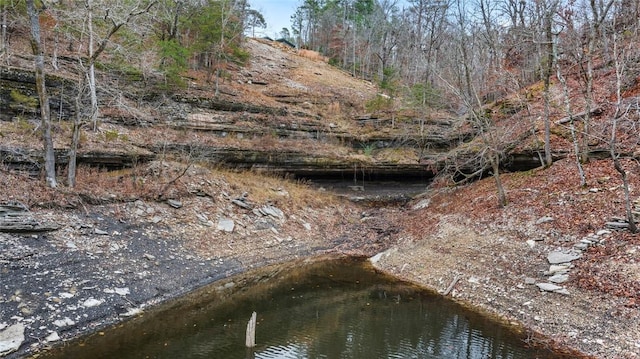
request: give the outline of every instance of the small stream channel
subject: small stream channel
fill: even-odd
[[[415,286],[378,273],[366,261],[333,260],[309,264],[278,267],[221,283],[215,283],[199,292],[125,323],[40,355],[39,358],[213,358],[217,359],[236,358],[367,358],[475,358],[479,359],[494,358],[564,358],[545,349],[528,348],[525,344],[523,336],[482,315],[466,310],[452,301]],[[252,311],[257,311],[256,347],[251,350],[245,347],[245,330]]]

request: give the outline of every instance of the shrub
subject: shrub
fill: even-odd
[[[25,107],[30,109],[34,109],[38,107],[38,99],[21,93],[20,91],[13,89],[12,89],[10,93],[10,96],[13,102],[17,103],[20,106]]]
[[[234,47],[232,51],[233,58],[234,58],[236,62],[242,65],[246,64],[250,57],[250,53],[246,50],[240,47]]]
[[[114,141],[118,139],[119,138],[119,134],[117,131],[113,130],[109,130],[104,133],[105,139],[105,140],[110,141]]]
[[[409,100],[411,105],[417,107],[443,108],[442,98],[439,90],[435,88],[428,84],[423,84],[422,83],[413,85],[409,90],[410,92]]]
[[[189,58],[190,52],[187,48],[181,45],[175,40],[159,41],[159,54],[161,58],[161,69],[165,75],[168,83],[167,88],[171,87],[170,85],[181,87],[181,88],[186,86],[185,81],[181,78],[181,73],[185,71],[188,67],[187,59]]]
[[[362,143],[361,146],[363,150],[364,155],[369,156],[371,156],[372,155],[375,148],[376,147],[372,144],[366,144]]]
[[[388,96],[378,94],[372,99],[366,102],[365,105],[366,110],[371,112],[383,110],[391,108],[393,103],[393,99]]]

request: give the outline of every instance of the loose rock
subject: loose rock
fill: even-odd
[[[83,306],[89,308],[89,307],[93,307],[101,305],[103,302],[104,301],[93,298],[89,298],[82,303]]]
[[[152,261],[156,259],[156,257],[150,254],[146,253],[144,255],[143,253],[143,258],[148,259],[146,260]]]
[[[284,212],[276,207],[269,205],[268,205],[260,208],[260,212],[264,215],[271,216],[278,219],[283,220],[284,220]]]
[[[174,208],[178,209],[183,207],[183,203],[181,201],[170,199],[168,199],[167,202],[168,205]]]
[[[428,208],[430,204],[430,199],[423,199],[419,201],[419,202],[412,206],[413,211],[414,210],[418,210],[421,209]]]
[[[74,325],[75,323],[74,321],[67,317],[65,317],[65,318],[54,321],[53,324],[58,327],[62,327]]]
[[[99,228],[94,228],[94,234],[101,235],[108,235],[109,233],[103,230],[97,229]]]
[[[541,291],[554,292],[563,289],[563,287],[551,283],[547,283],[543,282],[544,283],[536,283],[536,285]]]
[[[224,218],[218,221],[217,228],[219,231],[223,231],[229,233],[233,232],[233,231],[235,227],[235,223],[233,220]]]
[[[10,326],[0,332],[0,356],[10,353],[14,351],[18,350],[22,343],[25,339],[24,335],[25,327],[22,323],[17,323]]]
[[[237,206],[246,209],[251,210],[253,207],[248,203],[242,199],[234,199],[230,201]]]
[[[57,332],[52,332],[52,333],[48,335],[45,339],[46,342],[54,342],[60,340],[60,337]]]
[[[567,263],[575,260],[580,258],[582,255],[581,253],[571,252],[567,253],[558,251],[554,251],[549,254],[547,258],[549,263],[552,264],[556,264]]]
[[[566,282],[569,278],[570,277],[566,274],[557,274],[550,277],[547,280],[553,283],[560,284]]]
[[[553,217],[545,216],[540,218],[536,221],[536,225],[541,225],[539,224],[547,223],[553,221],[554,221],[554,219]]]

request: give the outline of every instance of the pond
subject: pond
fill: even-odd
[[[107,330],[48,352],[39,358],[213,358],[217,359],[234,358],[456,358],[564,358],[545,349],[527,347],[523,337],[495,321],[466,309],[443,297],[415,286],[378,273],[365,261],[334,260],[325,262],[291,266],[223,283],[217,283],[200,293]],[[245,333],[252,311],[257,312],[256,347],[248,350],[245,346]]]

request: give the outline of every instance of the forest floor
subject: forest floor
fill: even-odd
[[[33,221],[57,224],[57,231],[22,235],[0,233],[0,337],[21,326],[25,334],[19,349],[6,355],[10,358],[41,353],[43,349],[95,331],[209,283],[267,265],[308,258],[337,255],[375,257],[375,265],[399,277],[447,294],[468,306],[496,316],[528,332],[531,344],[564,348],[597,358],[636,358],[640,356],[640,236],[606,228],[606,223],[625,215],[621,181],[610,160],[594,160],[585,165],[587,187],[580,186],[575,161],[564,158],[548,168],[502,175],[509,202],[505,208],[498,207],[493,180],[489,178],[458,187],[434,186],[405,206],[373,207],[347,201],[303,183],[252,173],[239,173],[169,158],[110,173],[81,167],[76,189],[47,189],[42,180],[4,169],[0,170],[1,201],[26,203]],[[260,46],[251,71],[244,71],[234,99],[278,107],[278,84],[286,84],[287,95],[311,97],[317,92],[337,98],[351,97],[352,108],[336,108],[338,102],[322,101],[324,116],[346,130],[356,126],[339,115],[344,111],[363,112],[361,103],[375,95],[375,86],[336,71],[321,61],[307,62],[291,52]],[[578,253],[563,270],[567,273],[556,291],[541,290],[537,284],[550,282],[549,254],[557,252]],[[115,131],[143,140],[166,136],[166,128],[119,128]],[[632,199],[639,197],[640,171],[636,162],[628,161]],[[87,132],[85,147],[110,147],[100,135]],[[4,142],[20,144],[26,140],[5,129],[16,124],[4,124]],[[24,131],[30,142],[38,143],[33,131]]]

